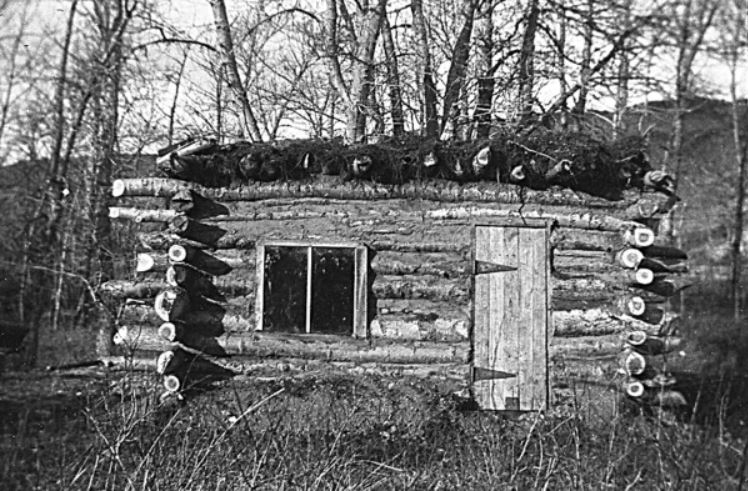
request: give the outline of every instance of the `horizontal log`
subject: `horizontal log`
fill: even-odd
[[[469,339],[470,318],[466,315],[457,315],[453,317],[441,317],[431,318],[414,315],[385,315],[379,315],[371,321],[369,328],[370,335],[374,338],[384,338],[412,340],[456,341]]]
[[[137,253],[135,263],[136,261],[135,269],[136,273],[159,272],[165,272],[169,265],[169,260],[167,254],[149,253]]]
[[[322,359],[330,361],[379,362],[390,363],[469,363],[469,342],[444,343],[425,341],[396,342],[391,340],[359,340],[347,337],[309,334],[301,335],[256,332],[231,333],[216,337],[192,336],[177,344],[184,344],[187,348],[213,355],[235,355],[276,358],[283,357]],[[149,327],[122,329],[118,331],[118,341],[136,349],[159,350],[170,350],[174,344],[160,337],[157,328]]]
[[[416,299],[439,300],[463,305],[469,301],[469,283],[464,280],[456,280],[434,277],[405,275],[401,276],[389,276],[384,275],[376,277],[372,285],[372,293],[379,299]]]
[[[621,219],[605,215],[598,215],[587,213],[577,213],[567,214],[549,213],[541,211],[520,211],[496,209],[489,209],[482,207],[465,207],[463,208],[451,208],[426,212],[426,218],[434,220],[471,220],[491,218],[502,218],[519,220],[518,225],[525,219],[535,219],[548,220],[555,223],[560,227],[567,228],[587,230],[629,232],[643,227],[640,223],[634,221]],[[622,242],[629,235],[621,236]]]
[[[655,336],[643,331],[634,331],[627,334],[626,341],[634,350],[642,354],[649,355],[654,355],[667,353],[679,349],[682,343],[681,338],[672,336]]]
[[[648,389],[640,380],[626,383],[624,390],[627,395],[632,398],[643,404],[668,408],[676,408],[685,406],[688,404],[683,394],[679,391],[667,389]]]
[[[208,283],[202,286],[188,285],[196,290],[188,289],[193,296],[203,295],[207,298],[218,301],[222,298],[237,297],[245,297],[254,294],[256,280],[252,277],[240,277],[236,276],[226,277],[208,277],[204,278]],[[162,280],[145,279],[136,281],[128,280],[113,280],[103,283],[100,288],[101,292],[111,298],[118,299],[147,299],[154,298],[164,290],[174,286],[181,286],[177,284],[169,283],[166,277]]]
[[[179,180],[159,178],[134,178],[115,180],[112,186],[112,197],[135,196],[170,197],[184,189],[191,189],[206,198],[219,201],[252,201],[281,198],[328,198],[349,200],[418,199],[451,202],[470,201],[512,203],[529,203],[549,205],[569,205],[599,208],[622,208],[635,205],[641,194],[629,193],[630,198],[615,202],[563,189],[551,189],[543,191],[532,190],[509,184],[485,182],[477,183],[459,183],[448,181],[426,181],[392,185],[368,182],[347,182],[324,180],[319,181],[254,183],[233,188],[209,188]],[[652,195],[658,203],[663,199]]]
[[[431,275],[449,278],[465,277],[472,274],[470,262],[460,255],[444,253],[401,253],[390,251],[381,251],[371,260],[370,269],[379,275]]]
[[[174,210],[154,209],[146,209],[131,207],[119,207],[113,206],[109,208],[109,218],[114,219],[128,220],[136,223],[147,222],[168,222],[180,214]]]
[[[613,314],[610,309],[595,308],[583,310],[553,311],[552,316],[554,336],[564,337],[587,336],[597,336],[621,333],[631,330],[644,330],[650,332],[656,331],[661,326],[652,326],[632,317]]]
[[[625,344],[620,333],[598,336],[558,337],[551,337],[549,344],[549,356],[551,360],[597,360],[610,359],[611,363],[615,363],[614,358],[618,356],[622,350]]]

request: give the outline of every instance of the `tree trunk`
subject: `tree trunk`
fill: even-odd
[[[386,58],[388,81],[388,90],[390,101],[390,111],[392,122],[392,135],[396,138],[402,137],[404,133],[404,121],[403,104],[398,60],[390,23],[385,12],[383,16],[382,33],[383,46]]]
[[[418,90],[421,95],[422,111],[422,131],[427,138],[434,138],[438,137],[437,92],[434,80],[434,72],[430,52],[430,43],[423,8],[423,0],[412,0],[411,7],[413,18],[413,26],[416,37],[416,52],[420,62],[418,76],[420,83]]]
[[[238,68],[233,41],[224,0],[209,0],[213,13],[217,38],[228,85],[241,109],[243,118],[242,122],[244,130],[252,141],[263,141],[257,121],[251,108],[246,89],[242,81]]]
[[[446,140],[451,139],[457,132],[458,117],[460,113],[459,103],[460,95],[463,89],[470,50],[470,41],[472,34],[476,4],[476,0],[463,0],[461,11],[463,23],[453,49],[449,72],[447,78],[442,117],[440,129],[441,133],[441,138]]]
[[[478,57],[477,61],[478,81],[478,93],[473,118],[476,130],[474,135],[478,138],[488,138],[491,130],[491,114],[495,84],[493,68],[493,53],[494,49],[493,34],[494,27],[493,20],[494,2],[492,0],[483,2],[476,21],[476,34],[478,45],[477,53]]]
[[[363,31],[359,37],[359,49],[350,91],[353,99],[347,121],[347,139],[353,143],[360,143],[364,141],[366,136],[366,117],[374,113],[374,109],[371,104],[371,94],[374,82],[374,57],[377,41],[386,7],[386,0],[377,0],[375,6],[366,9],[363,25]]]
[[[189,50],[187,47],[181,60],[174,84],[174,95],[169,113],[169,121],[167,137],[169,146],[173,143],[176,110],[178,105],[179,93],[183,76],[184,70],[188,60]]]
[[[594,20],[594,4],[593,0],[587,0],[587,9],[583,36],[584,42],[582,58],[580,68],[580,86],[578,98],[573,111],[576,116],[581,116],[585,114],[586,108],[587,97],[589,89],[589,82],[591,74],[591,67]]]
[[[737,93],[737,84],[738,64],[740,60],[740,48],[744,33],[743,26],[746,18],[740,11],[740,7],[736,1],[736,14],[730,57],[730,69],[731,77],[730,82],[731,112],[733,131],[733,143],[738,174],[738,179],[736,183],[736,196],[734,220],[733,240],[731,249],[732,259],[731,295],[733,300],[734,318],[736,322],[742,318],[742,286],[741,282],[742,264],[742,257],[741,248],[744,226],[744,218],[746,167],[746,163],[748,151],[748,142],[742,142],[740,123],[740,103]],[[748,127],[748,107],[743,107],[743,122],[744,132]]]
[[[558,29],[557,60],[556,67],[560,93],[563,94],[568,90],[568,84],[566,74],[566,41],[567,19],[565,0],[559,0],[558,7]],[[568,121],[568,108],[565,100],[560,108],[561,116],[561,126],[566,129]]]
[[[51,172],[52,180],[49,188],[51,209],[46,236],[50,245],[57,240],[57,228],[61,217],[63,194],[67,177],[67,165],[62,170],[60,164],[65,122],[64,113],[64,103],[67,81],[67,68],[70,43],[74,27],[74,21],[78,0],[74,0],[71,4],[67,22],[54,98],[54,139],[51,157]]]
[[[518,120],[521,124],[528,121],[532,113],[534,98],[534,67],[535,37],[539,13],[538,0],[530,0],[527,11],[525,22],[525,29],[522,42],[519,63],[517,111]]]

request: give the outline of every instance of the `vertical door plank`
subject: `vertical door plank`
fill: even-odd
[[[474,304],[473,351],[474,367],[489,367],[490,315],[491,306],[490,299],[490,275],[480,275],[475,278]],[[488,261],[490,256],[491,230],[486,227],[475,227],[475,261]],[[491,387],[487,380],[474,383],[474,397],[481,407],[492,407]]]
[[[366,338],[368,326],[368,304],[367,300],[368,288],[368,249],[364,246],[360,246],[355,249],[354,290],[353,337]]]
[[[520,385],[519,372],[522,353],[522,348],[520,344],[519,322],[521,309],[521,300],[519,284],[521,272],[519,268],[519,255],[520,238],[519,229],[515,227],[503,227],[498,229],[503,231],[503,247],[499,250],[495,247],[497,262],[518,268],[517,270],[495,275],[501,283],[501,293],[496,292],[503,297],[503,310],[500,329],[502,333],[500,337],[502,357],[499,370],[516,375],[502,380],[506,410],[519,410]]]
[[[531,410],[533,406],[534,391],[532,387],[534,344],[533,307],[535,280],[533,273],[533,231],[529,229],[520,229],[519,234],[519,254],[518,267],[519,275],[517,289],[520,296],[520,307],[518,313],[516,329],[519,338],[517,347],[519,355],[518,372],[518,380],[520,395],[520,410]]]
[[[256,293],[255,302],[255,314],[256,316],[255,329],[259,331],[263,331],[264,305],[264,292],[265,248],[264,244],[258,244],[256,247],[256,285],[255,289]]]

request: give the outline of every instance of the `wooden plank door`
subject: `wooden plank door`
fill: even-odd
[[[546,409],[548,404],[548,353],[549,293],[549,230],[544,222],[528,226],[475,226],[475,259],[473,357],[472,376],[474,398],[482,409],[531,411]]]

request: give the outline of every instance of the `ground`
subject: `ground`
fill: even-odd
[[[545,413],[514,415],[475,411],[435,380],[360,376],[332,369],[305,373],[291,371],[224,380],[188,394],[187,400],[161,399],[162,389],[156,375],[84,369],[63,371],[7,372],[0,376],[0,480],[3,489],[510,489],[741,489],[746,478],[745,405],[727,387],[745,367],[740,355],[748,336],[729,328],[726,313],[702,311],[689,315],[687,352],[701,346],[699,357],[686,357],[691,364],[716,375],[701,380],[714,387],[699,401],[700,409],[679,414],[645,410],[632,404],[601,405],[595,393],[579,388],[570,402]],[[65,354],[45,356],[50,361],[70,361],[70,346]]]

